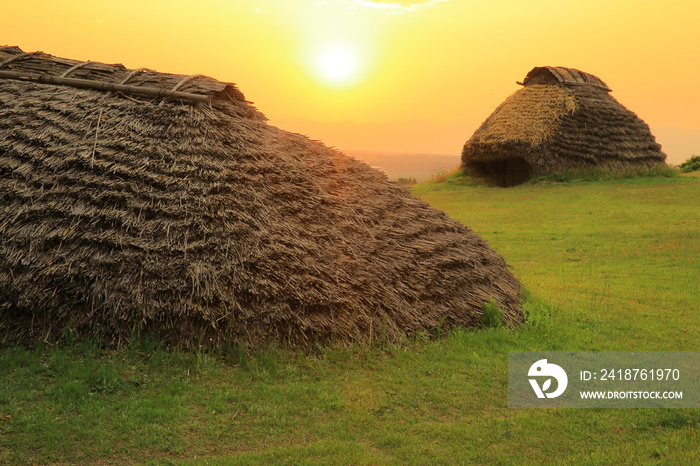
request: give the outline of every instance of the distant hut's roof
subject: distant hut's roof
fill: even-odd
[[[465,143],[462,154],[462,166],[468,172],[502,186],[510,186],[524,182],[532,176],[561,171],[572,168],[603,167],[622,169],[663,164],[666,157],[644,121],[617,101],[611,94],[610,88],[596,76],[572,68],[554,67],[535,67],[528,73],[521,88],[499,105]]]

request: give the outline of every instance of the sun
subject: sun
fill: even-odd
[[[362,66],[360,56],[358,49],[348,44],[340,43],[328,43],[318,48],[315,52],[313,58],[313,71],[316,78],[328,86],[339,87],[344,87],[355,83],[360,79]]]

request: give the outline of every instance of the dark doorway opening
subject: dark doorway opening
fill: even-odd
[[[483,179],[489,183],[501,187],[509,187],[518,185],[524,183],[532,177],[532,167],[527,161],[520,157],[511,157],[511,158],[487,160],[471,160],[466,163],[467,173]]]

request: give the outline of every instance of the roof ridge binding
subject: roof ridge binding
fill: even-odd
[[[108,64],[93,60],[83,61],[60,58],[40,51],[27,53],[15,46],[0,46],[0,79],[20,80],[45,84],[69,86],[106,92],[115,92],[143,97],[172,99],[182,102],[195,102],[215,105],[229,111],[257,119],[267,119],[245,97],[233,83],[223,82],[202,74],[184,75],[158,72],[147,68],[128,69],[121,64]]]
[[[523,85],[528,85],[532,78],[545,70],[560,83],[567,85],[589,85],[603,89],[609,92],[613,91],[601,79],[594,75],[574,68],[559,66],[534,67],[527,75],[523,81],[517,83]]]
[[[30,74],[7,71],[0,70],[0,79],[10,79],[24,81],[31,81],[46,84],[50,84],[65,85],[79,88],[100,90],[105,91],[120,92],[126,94],[133,94],[152,97],[157,97],[181,99],[207,103],[211,101],[211,97],[205,94],[197,94],[151,87],[144,87],[86,79],[70,78],[59,76],[53,76],[42,74]]]

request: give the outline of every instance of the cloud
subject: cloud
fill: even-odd
[[[418,11],[450,0],[390,0],[318,0],[317,4],[329,3],[344,4],[350,6],[370,8],[386,11],[393,14],[400,14]]]

